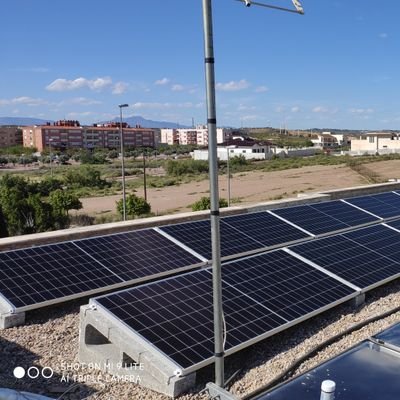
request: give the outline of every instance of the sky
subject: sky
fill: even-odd
[[[181,125],[204,124],[206,119],[202,0],[2,0],[0,32],[0,117],[33,117],[52,120],[75,119],[84,124],[110,120],[119,115],[118,104],[128,103],[123,116],[139,115],[147,119],[175,122]],[[217,113],[217,126],[248,127],[286,127],[290,129],[330,128],[375,130],[386,129],[400,129],[400,29],[398,25],[400,0],[373,1],[369,0],[302,0],[305,16],[255,6],[246,7],[237,0],[213,0],[214,41]],[[292,8],[291,0],[271,0],[264,3]]]

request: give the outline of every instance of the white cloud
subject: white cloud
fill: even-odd
[[[40,98],[34,98],[26,96],[20,96],[22,97],[18,97],[11,99],[0,99],[0,106],[8,105],[21,104],[29,106],[36,106],[48,104],[49,103],[45,100]]]
[[[275,109],[275,112],[280,113],[281,113],[285,112],[285,108],[281,106],[277,106]]]
[[[180,84],[176,84],[172,86],[171,90],[174,91],[181,91],[185,90],[184,86]]]
[[[257,108],[254,106],[247,106],[243,104],[240,104],[237,108],[238,111],[243,111],[254,110]]]
[[[300,107],[296,106],[295,106],[291,108],[291,112],[295,113],[300,112]]]
[[[312,112],[317,113],[328,113],[329,111],[328,109],[322,106],[317,106],[312,109]]]
[[[133,103],[132,108],[139,109],[163,109],[184,108],[197,108],[202,107],[202,103],[198,103],[196,104],[191,102],[177,103],[171,103],[167,102],[163,103],[155,102],[138,102],[134,104]]]
[[[241,120],[246,121],[251,121],[255,120],[259,118],[257,115],[246,115],[242,117],[241,116]]]
[[[378,36],[380,37],[378,38],[385,39],[389,36],[388,35],[387,33],[380,33]]]
[[[169,83],[171,81],[168,78],[164,77],[164,78],[157,80],[153,83],[156,85],[165,85]]]
[[[92,79],[92,80],[81,77],[74,80],[68,80],[63,78],[59,78],[55,80],[47,86],[46,85],[46,90],[51,91],[68,91],[75,90],[83,88],[88,88],[91,90],[101,90],[112,85],[112,79],[109,77],[103,77]]]
[[[69,103],[82,105],[87,106],[91,105],[102,104],[102,102],[97,100],[87,98],[83,97],[77,97],[63,103]]]
[[[370,114],[374,113],[374,110],[371,108],[352,108],[348,110],[350,111],[349,112],[353,114],[357,114],[359,115],[366,114]]]
[[[263,86],[258,86],[254,91],[254,92],[259,93],[261,93],[269,91],[269,88],[265,86],[261,85]]]
[[[90,111],[85,111],[87,112],[71,112],[67,114],[67,117],[72,118],[82,117],[87,116],[95,114],[94,113]]]
[[[129,85],[127,83],[123,82],[117,82],[113,87],[112,93],[115,94],[122,94],[126,92]]]
[[[236,91],[243,90],[249,87],[251,85],[244,79],[243,79],[239,81],[232,81],[225,83],[217,83],[216,85],[216,89],[222,91]]]

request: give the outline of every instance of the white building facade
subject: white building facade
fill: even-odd
[[[171,145],[176,144],[185,145],[192,144],[202,146],[208,146],[208,130],[207,126],[203,125],[199,125],[194,128],[161,129],[161,143]],[[217,143],[224,143],[232,137],[232,133],[230,129],[222,128],[217,128]]]
[[[371,133],[366,133],[361,135],[356,139],[352,139],[351,144],[351,154],[356,155],[360,154],[361,155],[366,153],[370,154],[374,154],[378,153],[381,154],[400,153],[400,134],[396,133],[386,132],[373,132]]]

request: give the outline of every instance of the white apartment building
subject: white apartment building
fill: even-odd
[[[393,133],[389,132],[372,132],[359,135],[357,139],[352,139],[351,144],[351,154],[362,154],[366,153],[371,154],[375,154],[377,153],[382,154],[395,153],[400,152],[400,134]]]
[[[194,128],[161,129],[161,142],[169,145],[178,144],[185,145],[192,144],[196,144],[200,146],[208,146],[208,130],[207,126],[203,125],[199,125]],[[231,130],[224,128],[217,128],[217,143],[222,143],[228,140],[233,136]]]
[[[339,143],[338,142],[337,138],[330,133],[332,132],[323,132],[320,134],[314,134],[312,138],[310,139],[314,146],[321,148],[330,148],[337,147]]]

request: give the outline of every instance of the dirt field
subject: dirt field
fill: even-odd
[[[231,178],[231,205],[255,203],[286,197],[295,197],[299,193],[309,193],[368,184],[368,179],[344,165],[338,166],[316,166],[272,172],[263,172],[259,171],[235,174]],[[147,189],[147,197],[155,214],[162,214],[182,212],[190,210],[191,204],[209,193],[208,181],[203,181],[157,189],[153,188]],[[79,212],[91,215],[111,214],[115,213],[117,200],[121,199],[121,195],[87,198],[81,199],[84,208]],[[368,168],[378,174],[383,179],[400,178],[400,160],[395,160],[365,164]],[[226,176],[220,176],[219,184],[220,196],[227,199],[227,180]],[[139,189],[136,194],[143,197],[143,191]]]

